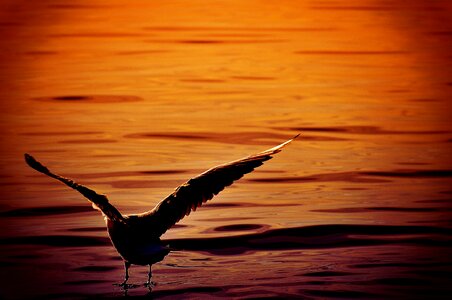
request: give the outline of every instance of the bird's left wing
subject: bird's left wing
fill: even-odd
[[[34,169],[48,176],[58,180],[68,186],[76,190],[92,202],[94,208],[99,210],[107,217],[113,221],[125,223],[124,218],[121,214],[113,205],[109,203],[108,199],[105,195],[99,194],[92,190],[82,185],[77,183],[70,179],[63,177],[52,172],[46,167],[36,160],[35,158],[28,154],[25,154],[25,160],[28,165]]]
[[[157,204],[153,210],[136,216],[139,221],[144,227],[149,228],[149,234],[159,237],[186,215],[207,201],[211,199],[226,187],[230,185],[244,175],[251,172],[256,168],[260,166],[266,161],[272,158],[273,155],[281,151],[281,149],[295,139],[298,135],[293,138],[277,146],[254,155],[214,167],[195,177],[180,186],[171,194],[166,198]]]

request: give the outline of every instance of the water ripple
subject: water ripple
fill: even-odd
[[[105,246],[110,245],[110,240],[106,237],[79,236],[67,235],[46,235],[44,236],[34,236],[16,237],[12,237],[0,239],[0,245],[39,245],[61,247],[90,247]]]
[[[452,211],[452,208],[436,207],[345,207],[347,208],[325,209],[319,209],[311,210],[312,212],[333,213],[353,213],[376,212],[412,212],[419,213],[442,212],[448,212]]]
[[[43,97],[31,98],[37,101],[56,102],[54,101],[60,102],[75,103],[79,102],[86,103],[112,103],[133,102],[140,101],[144,100],[141,97],[128,95],[65,95],[61,96],[47,97]]]
[[[94,210],[88,205],[80,206],[67,205],[65,206],[55,206],[37,207],[19,208],[11,210],[5,211],[0,212],[0,217],[25,217],[30,216],[34,217],[41,216],[46,216],[62,214],[72,214],[77,213],[90,212]]]
[[[177,249],[206,252],[213,254],[226,255],[241,254],[252,251],[267,250],[308,249],[315,249],[345,247],[368,246],[395,244],[412,244],[426,246],[451,246],[452,229],[439,227],[417,226],[360,225],[317,225],[311,226],[268,230],[262,233],[257,233],[228,237],[183,239],[165,240],[169,245]],[[438,239],[434,236],[442,236],[442,239]]]
[[[328,50],[299,50],[301,51],[296,51],[295,54],[310,55],[331,55],[335,56],[340,55],[387,55],[402,54],[406,54],[410,52],[404,51],[376,51],[372,50],[364,51],[350,51]]]
[[[291,130],[299,132],[328,132],[333,133],[356,134],[361,134],[384,135],[390,134],[399,135],[416,135],[423,134],[427,135],[436,134],[446,134],[451,133],[451,131],[439,130],[427,130],[423,131],[415,130],[411,131],[401,130],[387,130],[377,126],[366,126],[345,126],[323,127],[307,127],[303,126],[299,127],[281,128],[276,128],[279,129]]]
[[[348,247],[358,247],[397,244],[409,244],[421,246],[450,247],[452,243],[452,229],[448,228],[429,226],[401,226],[379,225],[353,225],[331,224],[268,230],[262,233],[253,233],[242,235],[221,237],[175,239],[168,239],[163,242],[178,250],[207,252],[216,255],[234,255],[257,251],[274,250],[307,249],[318,249]],[[90,247],[110,245],[110,240],[106,237],[63,235],[48,235],[42,236],[11,237],[0,239],[0,245],[41,245],[61,247]]]
[[[225,27],[218,27],[220,26],[213,27],[203,26],[205,27],[197,26],[199,27],[193,26],[148,26],[143,28],[144,30],[151,31],[186,31],[209,32],[231,32],[229,31],[238,32],[300,32],[323,31],[332,31],[336,28],[328,27],[235,27],[231,26]]]
[[[320,297],[346,299],[359,299],[378,298],[382,296],[375,293],[364,292],[353,290],[344,290],[340,289],[336,290],[327,290],[321,289],[323,290],[301,289],[300,293],[318,297]]]
[[[339,181],[361,183],[380,183],[391,182],[390,178],[422,178],[426,179],[431,178],[445,178],[452,177],[452,170],[442,169],[433,170],[411,169],[401,169],[403,170],[379,171],[360,171],[340,172],[324,173],[305,176],[277,177],[257,178],[245,179],[245,181],[266,183],[269,182],[276,183],[280,182],[285,183],[322,182],[326,182]]]
[[[155,139],[184,140],[223,143],[227,144],[254,145],[274,145],[276,140],[276,142],[294,137],[290,135],[262,132],[239,132],[231,133],[209,132],[150,132],[146,133],[138,133],[130,134],[123,136],[126,138]],[[342,141],[347,139],[333,137],[317,136],[307,136],[303,135],[303,140],[312,141]]]

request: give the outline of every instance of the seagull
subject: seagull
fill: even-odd
[[[277,146],[259,153],[252,155],[224,164],[216,166],[187,181],[178,187],[168,196],[157,204],[152,210],[137,214],[122,215],[108,200],[105,194],[100,194],[89,188],[52,172],[29,154],[24,154],[26,163],[32,168],[46,175],[55,179],[76,190],[91,201],[93,208],[100,210],[104,217],[111,242],[124,261],[125,273],[124,281],[118,285],[126,288],[132,286],[127,284],[129,277],[129,269],[131,265],[149,265],[148,279],[144,286],[150,287],[154,284],[151,280],[153,264],[162,260],[171,250],[161,242],[160,237],[169,229],[185,216],[189,215],[192,210],[194,211],[204,203],[211,199],[226,187],[261,165],[300,135],[298,135]]]

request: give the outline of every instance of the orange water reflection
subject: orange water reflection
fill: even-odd
[[[267,164],[215,198],[211,205],[197,211],[166,235],[167,239],[211,237],[261,232],[265,230],[329,224],[450,226],[451,112],[451,4],[447,1],[322,1],[233,1],[133,1],[78,1],[74,3],[6,1],[1,5],[0,40],[1,95],[1,138],[0,173],[3,189],[0,201],[2,211],[48,207],[80,206],[87,203],[76,194],[28,169],[23,162],[22,153],[30,152],[57,171],[109,195],[112,202],[125,214],[150,208],[180,183],[212,166],[256,152],[283,141],[301,131],[304,136]],[[102,218],[94,212],[60,212],[7,218],[3,223],[2,237],[59,234],[105,237]],[[307,267],[316,270],[330,264],[316,264],[297,249],[285,249],[275,253],[267,249],[244,258],[253,267],[269,273],[273,267],[283,274],[273,280],[287,287],[288,295],[316,295],[300,292],[296,272],[284,266],[295,264],[300,270]],[[213,276],[192,262],[214,261],[200,264],[214,269],[215,275],[224,272],[223,281],[232,284],[240,277],[248,284],[243,290],[250,293],[253,274],[242,264],[224,256],[213,257],[195,252],[188,254],[173,254],[166,259],[171,264],[192,266],[198,276],[190,282],[194,287]],[[115,251],[104,245],[101,252],[86,247],[67,264],[75,277],[87,275],[74,267],[91,263],[90,256],[97,255],[104,268],[120,262],[110,261]],[[164,281],[173,282],[181,270],[162,265],[156,272],[166,276]],[[345,261],[366,257],[365,250],[356,248],[356,254],[331,250]],[[401,254],[394,261],[416,257],[413,253],[429,256],[430,250],[393,250]],[[121,277],[120,267],[103,271],[110,278]],[[70,285],[55,284],[55,290],[71,290]],[[291,260],[275,267],[288,251]],[[106,284],[98,283],[99,291],[110,291]],[[176,286],[166,282],[161,290],[171,290]],[[61,259],[42,258],[58,265]],[[229,263],[231,268],[221,271],[222,263]],[[319,259],[316,250],[306,255]],[[98,274],[89,273],[89,280],[96,280]]]

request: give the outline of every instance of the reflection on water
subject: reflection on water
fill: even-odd
[[[162,238],[175,250],[153,267],[154,297],[182,297],[348,299],[352,298],[405,299],[445,298],[450,293],[451,261],[451,150],[452,130],[450,119],[451,72],[450,1],[389,2],[380,0],[311,2],[201,1],[132,1],[125,5],[120,1],[79,2],[75,4],[59,4],[47,0],[25,5],[13,0],[0,5],[1,118],[0,195],[0,298],[31,298],[82,299],[92,296],[111,298],[124,295],[121,289],[111,284],[122,280],[124,265],[109,242],[102,217],[78,195],[28,169],[22,158],[23,152],[33,153],[63,174],[108,195],[111,202],[125,214],[147,211],[187,179],[213,166],[269,147],[302,131],[303,137],[281,155],[228,189],[167,232]],[[147,267],[132,267],[130,282],[137,283],[147,276]],[[143,287],[130,290],[129,296],[145,296],[149,291]]]
[[[136,96],[127,96],[105,95],[85,96],[77,95],[73,95],[69,96],[63,96],[35,98],[35,100],[44,101],[49,101],[76,102],[80,101],[87,102],[110,103],[120,102],[141,101],[142,99]]]

